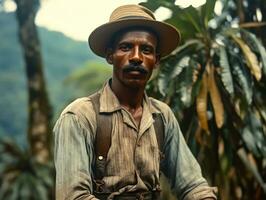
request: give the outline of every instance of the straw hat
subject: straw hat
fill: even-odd
[[[180,35],[177,29],[173,26],[169,24],[162,22],[156,20],[152,12],[148,9],[142,6],[138,5],[125,5],[117,8],[113,11],[110,17],[109,22],[100,26],[93,31],[90,35],[88,39],[89,46],[95,54],[101,57],[105,57],[107,47],[115,33],[116,33],[127,28],[138,27],[143,27],[151,30],[156,33],[159,41],[158,51],[162,57],[166,56],[172,52],[177,46],[180,39]]]

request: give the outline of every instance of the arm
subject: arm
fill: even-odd
[[[54,128],[54,158],[56,170],[56,200],[63,200],[67,199],[74,200],[72,199],[86,200],[93,200],[97,199],[92,195],[92,184],[91,167],[93,156],[93,140],[92,135],[82,124],[78,119],[77,116],[71,113],[66,113],[61,116],[57,122]]]
[[[165,136],[165,140],[164,149],[165,159],[163,160],[162,167],[163,172],[166,176],[170,182],[171,187],[173,192],[181,199],[186,200],[216,200],[215,192],[215,188],[209,187],[207,182],[202,176],[200,167],[198,163],[192,154],[187,145],[182,134],[177,121],[171,110],[169,108],[169,111],[166,115]]]

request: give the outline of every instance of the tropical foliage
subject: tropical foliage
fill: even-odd
[[[112,77],[112,67],[107,65],[107,64],[102,62],[96,61],[90,61],[86,63],[85,63],[81,69],[76,70],[69,76],[65,79],[65,83],[72,88],[75,92],[74,96],[78,97],[83,96],[85,96],[93,93],[100,89],[107,80]]]
[[[0,111],[5,114],[0,115],[0,137],[7,135],[11,136],[16,139],[21,144],[26,144],[26,140],[27,120],[28,116],[27,109],[27,88],[24,63],[21,48],[17,37],[18,31],[15,13],[8,13],[4,12],[0,12],[0,25],[1,29],[0,34],[0,92],[2,95],[0,99]],[[96,59],[88,47],[87,42],[76,41],[66,36],[59,32],[48,30],[42,27],[38,27],[38,32],[40,37],[41,49],[43,55],[44,71],[46,80],[47,88],[53,109],[54,119],[56,119],[63,108],[63,106],[75,97],[73,91],[68,88],[64,83],[63,80],[76,70],[83,67],[84,63],[91,59]]]
[[[198,8],[188,7],[183,9],[176,5],[174,1],[168,0],[154,1],[150,0],[141,4],[155,11],[161,6],[171,10],[172,14],[166,21],[177,27],[182,34],[182,40],[179,47],[168,57],[162,60],[160,70],[150,84],[148,88],[150,94],[163,100],[171,106],[180,122],[185,137],[190,147],[202,166],[204,175],[209,179],[210,183],[219,187],[221,199],[260,199],[265,198],[266,190],[265,182],[266,178],[266,168],[265,164],[266,158],[266,108],[264,103],[266,86],[266,52],[260,40],[252,33],[238,26],[237,20],[227,15],[237,6],[230,1],[219,1],[220,5],[224,5],[220,15],[216,15],[214,11],[216,0],[207,0],[205,4]]]
[[[47,199],[51,198],[53,182],[52,174],[48,173],[53,169],[52,165],[48,167],[52,157],[50,149],[51,125],[51,111],[50,102],[46,91],[46,87],[43,70],[43,64],[38,35],[35,23],[35,18],[39,2],[35,0],[14,0],[17,6],[16,14],[18,25],[18,33],[19,39],[22,49],[25,64],[28,98],[28,130],[27,132],[29,148],[25,151],[19,149],[16,144],[5,141],[1,143],[1,160],[0,199]],[[33,187],[36,192],[33,192]]]
[[[54,199],[53,195],[54,179],[53,180],[54,174],[53,167],[51,163],[47,163],[43,164],[39,163],[34,157],[32,157],[28,149],[24,149],[19,146],[10,139],[4,139],[0,141],[0,155],[1,153],[0,162],[0,199],[8,199],[13,200],[20,199],[35,200],[39,200]]]

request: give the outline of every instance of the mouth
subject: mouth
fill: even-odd
[[[130,65],[128,66],[126,66],[123,70],[124,73],[128,73],[134,75],[140,75],[140,74],[144,75],[148,73],[148,72],[144,67],[139,65],[138,66],[134,66]]]

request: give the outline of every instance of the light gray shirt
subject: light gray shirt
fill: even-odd
[[[187,146],[181,132],[177,121],[171,109],[165,104],[157,100],[145,96],[143,103],[143,112],[139,127],[137,127],[131,114],[121,106],[118,100],[107,83],[100,92],[100,112],[105,112],[112,113],[112,133],[111,145],[107,155],[105,176],[103,178],[107,190],[111,192],[110,199],[116,195],[126,192],[137,191],[141,190],[148,191],[154,190],[159,187],[160,153],[153,124],[154,122],[152,115],[155,113],[162,115],[165,131],[165,136],[163,149],[163,153],[165,157],[162,162],[163,172],[169,180],[173,191],[178,198],[189,200],[203,199],[209,197],[216,199],[214,192],[214,188],[208,186],[207,182],[202,176],[200,167]],[[89,97],[85,97],[76,100],[66,107],[57,122],[54,128],[54,155],[56,171],[56,199],[96,199],[93,195],[92,181],[93,177],[92,172],[92,167],[94,163],[94,141],[97,125],[95,112],[91,101]]]

